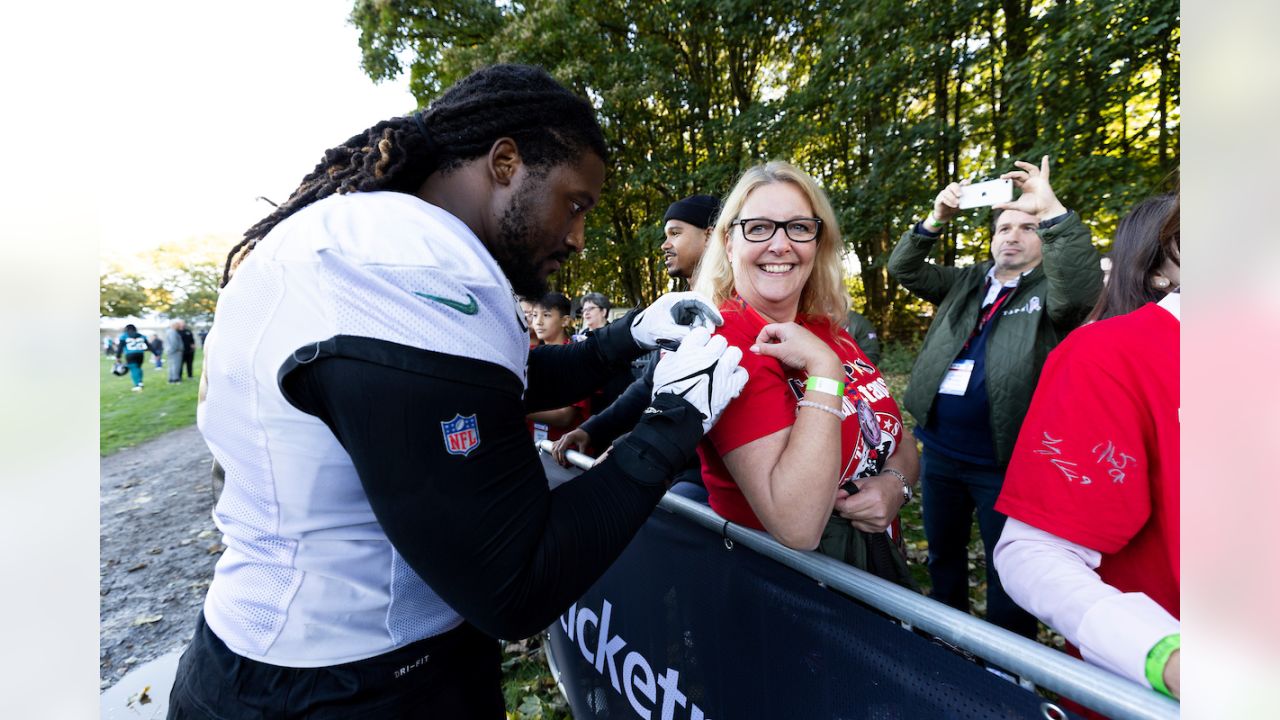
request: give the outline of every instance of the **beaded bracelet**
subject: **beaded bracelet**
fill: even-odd
[[[846,417],[845,413],[840,410],[815,402],[806,400],[801,400],[796,403],[797,411],[801,407],[811,407],[816,408],[833,415],[843,421]]]

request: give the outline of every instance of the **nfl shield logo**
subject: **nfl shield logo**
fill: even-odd
[[[452,420],[441,422],[442,432],[446,449],[449,454],[468,456],[480,443],[476,415],[464,416],[457,414]]]

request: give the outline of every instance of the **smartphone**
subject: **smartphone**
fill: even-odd
[[[977,183],[961,187],[959,203],[959,209],[969,209],[979,207],[990,206],[994,204],[1012,201],[1012,179],[997,179]]]

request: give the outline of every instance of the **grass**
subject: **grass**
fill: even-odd
[[[132,384],[128,375],[116,376],[111,373],[115,358],[100,357],[100,456],[106,456],[171,431],[192,425],[195,421],[198,386],[202,365],[202,350],[197,348],[193,364],[194,379],[184,378],[182,383],[171,385],[167,382],[169,367],[156,368],[149,352],[143,365],[144,390],[137,392],[131,392]]]

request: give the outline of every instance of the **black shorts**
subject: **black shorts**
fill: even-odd
[[[465,622],[460,627],[380,656],[335,666],[312,668],[281,667],[247,659],[233,652],[208,628],[201,613],[192,643],[181,657],[171,695],[168,720],[255,720],[420,719],[501,720],[506,717],[501,688],[501,659],[499,643]]]

